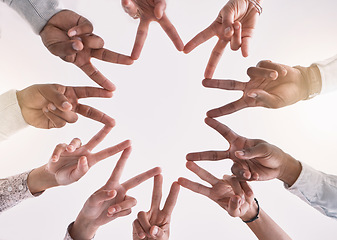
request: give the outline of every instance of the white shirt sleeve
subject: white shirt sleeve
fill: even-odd
[[[1,95],[0,96],[0,141],[7,139],[9,136],[13,134],[19,130],[24,128],[28,126],[28,125],[25,121],[22,115],[20,107],[18,103],[16,94],[16,90],[11,90]]]
[[[337,219],[337,176],[333,175],[326,174],[314,169],[307,165],[301,162],[302,166],[302,170],[298,178],[294,184],[290,187],[285,184],[285,188],[294,194],[326,216]]]
[[[314,63],[319,69],[321,75],[322,85],[321,93],[325,93],[337,90],[337,55],[335,55],[335,56],[324,61],[322,61]]]
[[[62,9],[58,8],[59,2],[58,0],[0,0],[5,3],[12,8],[22,16],[31,26],[36,34],[39,34],[50,18]]]

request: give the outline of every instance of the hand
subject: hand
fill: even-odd
[[[248,107],[257,107],[259,106],[269,108],[279,108],[293,104],[308,97],[308,84],[298,69],[291,67],[271,62],[272,61],[262,61],[257,64],[257,67],[250,67],[247,72],[250,78],[249,82],[241,82],[233,80],[225,80],[205,79],[203,82],[203,86],[211,88],[216,88],[228,90],[239,90],[243,91],[243,96],[238,100],[228,104],[222,107],[211,110],[206,115],[212,118],[230,114],[232,113]]]
[[[23,116],[26,122],[34,127],[46,129],[57,128],[63,127],[67,122],[72,123],[76,122],[78,118],[77,113],[94,120],[99,121],[108,126],[114,126],[114,120],[107,115],[94,108],[78,103],[78,100],[82,98],[95,97],[109,98],[112,97],[112,92],[100,88],[88,87],[69,87],[56,84],[40,84],[38,85],[34,85],[17,92],[18,102]]]
[[[256,215],[257,211],[257,207],[254,202],[254,196],[252,191],[249,185],[244,181],[239,181],[235,176],[231,176],[225,175],[222,179],[218,179],[210,173],[203,169],[193,162],[187,162],[186,167],[197,175],[203,180],[212,185],[211,187],[207,187],[203,185],[189,180],[185,178],[179,178],[178,183],[182,186],[192,191],[203,195],[209,198],[218,204],[229,213],[230,216],[235,217],[239,217],[244,220],[248,220],[252,218]]]
[[[230,146],[228,150],[224,151],[211,151],[191,153],[186,156],[187,160],[192,161],[208,160],[215,161],[225,159],[231,159],[234,163],[232,167],[232,172],[241,180],[256,180],[263,181],[277,178],[291,185],[297,178],[301,170],[301,166],[300,163],[289,155],[285,153],[280,149],[262,140],[248,139],[238,135],[225,125],[211,118],[206,118],[205,123],[217,131],[229,142]]]
[[[160,174],[161,169],[157,167],[136,176],[121,184],[119,182],[122,173],[127,160],[131,152],[131,147],[124,150],[114,169],[110,178],[104,186],[97,191],[87,200],[79,214],[73,226],[69,232],[73,239],[91,239],[95,234],[98,228],[103,225],[119,217],[125,216],[131,214],[131,208],[136,205],[136,199],[133,198],[126,195],[127,191],[137,186],[143,182],[156,175]]]
[[[127,140],[115,146],[108,148],[97,153],[92,153],[92,151],[106,136],[110,132],[112,128],[108,126],[106,126],[95,135],[87,144],[82,146],[80,139],[77,138],[73,139],[69,145],[65,144],[59,144],[55,149],[49,162],[45,167],[46,171],[54,176],[58,185],[67,185],[77,181],[86,174],[87,171],[94,165],[100,161],[109,157],[131,146],[131,141]]]
[[[148,240],[153,239],[161,240],[165,240],[169,239],[171,215],[175,206],[178,196],[180,188],[179,184],[175,182],[172,184],[171,189],[169,195],[166,200],[164,208],[160,211],[160,206],[162,195],[162,187],[163,179],[162,175],[158,175],[154,177],[154,183],[152,199],[151,207],[148,212],[139,212],[137,219],[133,223],[133,239],[136,240],[144,239]]]
[[[248,54],[249,40],[251,40],[257,21],[258,13],[253,5],[247,0],[230,0],[220,12],[217,18],[210,26],[194,37],[191,41],[187,43],[184,49],[184,53],[189,53],[198,46],[216,35],[219,39],[213,50],[205,71],[205,78],[212,78],[217,65],[220,60],[226,46],[230,41],[231,49],[237,51],[241,46],[242,55],[247,58]]]
[[[104,61],[113,63],[130,65],[134,62],[130,57],[117,53],[111,51],[102,47],[105,45],[103,39],[96,35],[92,34],[93,27],[90,21],[74,12],[67,10],[63,10],[52,17],[47,23],[40,33],[41,38],[44,44],[50,52],[67,62],[73,63],[77,66],[99,85],[106,89],[111,91],[115,90],[115,86],[101,73],[94,67],[90,61],[91,57]]]
[[[131,17],[136,18],[140,18],[140,22],[138,27],[137,34],[135,42],[131,56],[132,59],[137,60],[139,57],[145,42],[148,32],[150,22],[155,21],[159,23],[163,29],[167,34],[174,44],[178,51],[183,51],[184,45],[177,31],[166,15],[165,11],[166,7],[166,0],[122,0],[122,5],[124,9]]]

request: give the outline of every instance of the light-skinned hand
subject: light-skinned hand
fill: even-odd
[[[34,127],[46,129],[56,128],[60,128],[66,125],[66,123],[72,123],[76,122],[78,118],[77,113],[85,117],[101,122],[106,125],[110,126],[114,126],[115,122],[111,117],[92,107],[78,103],[79,99],[95,97],[104,98],[112,98],[112,92],[104,89],[92,87],[74,87],[64,86],[57,84],[37,84],[17,92],[17,98],[23,116],[26,122]]]
[[[133,240],[138,240],[142,239],[151,240],[155,239],[158,240],[165,240],[169,239],[170,229],[171,215],[176,204],[180,188],[179,184],[176,181],[172,184],[170,192],[167,198],[164,206],[162,210],[160,210],[160,205],[162,197],[162,187],[163,179],[162,175],[158,175],[154,177],[154,183],[151,206],[149,211],[147,212],[142,211],[138,213],[137,219],[133,223]]]
[[[93,31],[93,27],[90,21],[74,12],[69,10],[63,10],[52,17],[47,23],[40,33],[41,38],[44,44],[51,53],[59,57],[65,61],[72,63],[79,67],[88,76],[99,85],[106,89],[111,91],[115,90],[114,84],[103,75],[91,62],[91,58],[95,58],[106,62],[129,65],[133,63],[133,60],[129,57],[103,48],[104,42],[102,38],[92,33]]]
[[[252,190],[246,181],[239,181],[237,177],[233,176],[225,175],[224,174],[223,179],[219,179],[214,176],[210,173],[193,162],[187,162],[186,167],[202,179],[211,185],[211,187],[208,187],[196,182],[194,182],[185,178],[179,178],[178,183],[182,186],[194,192],[205,196],[209,198],[218,204],[227,211],[230,216],[235,217],[239,217],[245,220],[251,219],[257,212],[257,207],[254,201],[254,195]]]
[[[230,146],[228,150],[224,151],[210,151],[190,153],[185,158],[190,161],[200,161],[205,160],[216,161],[224,159],[230,159],[233,161],[232,172],[235,175],[241,180],[254,180],[263,181],[277,178],[291,185],[293,184],[299,175],[301,170],[301,166],[299,162],[275,146],[268,143],[262,140],[254,139],[248,139],[237,134],[225,125],[211,118],[206,118],[205,123],[220,133],[228,142]]]
[[[212,118],[230,114],[245,108],[252,107],[281,108],[295,103],[308,97],[308,83],[298,69],[284,65],[279,64],[268,61],[260,61],[256,67],[250,67],[247,71],[247,73],[250,78],[249,82],[243,82],[232,80],[226,80],[206,79],[202,82],[204,86],[210,88],[217,88],[227,90],[243,91],[243,95],[240,99],[215,109],[211,110],[206,115]]]
[[[230,0],[222,9],[214,22],[208,27],[194,37],[191,41],[187,43],[184,49],[184,53],[189,53],[198,46],[216,35],[219,39],[211,54],[209,61],[204,74],[205,78],[212,78],[216,68],[228,43],[230,42],[231,49],[235,51],[241,48],[242,54],[244,57],[248,57],[249,43],[253,35],[253,32],[257,23],[258,13],[253,5],[247,0]]]
[[[146,39],[148,34],[149,26],[152,21],[158,22],[163,29],[174,44],[178,51],[183,51],[184,45],[177,31],[173,25],[168,18],[165,12],[166,6],[166,0],[122,0],[122,5],[126,13],[128,13],[131,17],[135,18],[139,18],[140,20],[134,45],[131,56],[132,59],[137,60],[140,55]]]
[[[137,202],[136,199],[126,195],[127,191],[135,187],[156,175],[160,174],[161,169],[157,167],[136,176],[123,183],[119,183],[121,176],[127,160],[131,152],[131,147],[127,147],[123,152],[106,184],[92,195],[89,198],[84,205],[72,227],[70,233],[73,239],[91,239],[95,234],[99,227],[119,217],[126,216],[131,213],[131,208],[135,206]]]

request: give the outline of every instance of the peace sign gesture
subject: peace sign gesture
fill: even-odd
[[[219,39],[211,54],[209,61],[204,74],[205,78],[212,78],[216,68],[227,45],[230,41],[231,49],[236,51],[241,48],[243,57],[248,57],[248,51],[249,43],[252,37],[257,21],[258,13],[253,5],[248,0],[230,0],[223,8],[214,22],[208,27],[194,37],[191,41],[187,43],[184,49],[184,53],[189,53],[198,46],[216,35]]]
[[[136,240],[144,239],[149,240],[155,239],[160,240],[165,240],[169,239],[171,215],[176,204],[180,188],[179,184],[176,181],[172,184],[170,192],[165,203],[164,208],[160,211],[160,206],[162,195],[162,187],[163,179],[162,175],[158,175],[154,177],[154,183],[152,199],[151,207],[148,212],[139,212],[137,219],[133,223],[133,239]]]
[[[47,172],[53,175],[58,185],[67,185],[77,181],[86,174],[87,171],[94,165],[100,161],[109,157],[127,148],[131,145],[131,141],[127,140],[115,146],[108,148],[97,153],[92,153],[92,150],[105,138],[107,134],[111,131],[112,127],[108,126],[104,126],[102,130],[95,135],[88,143],[82,146],[80,139],[77,138],[73,139],[69,145],[65,144],[60,144],[56,147],[50,160],[46,165],[45,168]]]
[[[119,183],[121,176],[127,160],[131,152],[131,147],[127,147],[123,152],[106,184],[92,195],[89,198],[84,205],[72,227],[70,233],[73,239],[91,239],[95,234],[98,228],[103,225],[119,217],[125,216],[131,214],[131,208],[136,205],[136,199],[133,198],[126,195],[127,191],[137,186],[155,175],[160,174],[161,170],[159,167],[154,168],[136,176],[123,183]]]
[[[77,66],[94,81],[99,85],[106,89],[111,91],[115,90],[115,86],[101,73],[93,65],[89,59],[94,58],[104,61],[113,63],[130,65],[134,61],[129,57],[103,48],[104,42],[102,38],[92,33],[93,27],[89,20],[69,10],[63,10],[52,17],[47,23],[40,33],[41,38],[44,44],[51,53],[59,57],[65,61],[73,63]]]
[[[133,49],[131,56],[132,59],[137,60],[140,55],[146,39],[148,34],[149,26],[152,21],[158,22],[163,29],[174,44],[178,51],[183,51],[184,45],[177,31],[173,25],[168,18],[165,12],[166,6],[166,0],[122,0],[122,5],[124,9],[131,17],[135,18],[140,18],[140,22],[138,27],[137,34]]]
[[[256,67],[251,67],[246,71],[250,79],[248,82],[242,82],[234,80],[226,80],[206,79],[202,82],[204,86],[210,88],[216,88],[233,91],[242,91],[243,95],[241,98],[235,101],[218,108],[211,110],[206,114],[210,117],[217,117],[230,114],[248,107],[255,107],[278,108],[284,107],[295,103],[308,97],[308,93],[310,88],[309,84],[309,80],[304,78],[299,69],[276,63],[269,61],[260,61]]]
[[[196,161],[207,160],[216,161],[224,159],[230,159],[233,161],[232,172],[238,177],[243,180],[256,180],[263,181],[277,178],[281,179],[286,172],[285,170],[288,166],[288,164],[295,165],[297,161],[277,147],[262,140],[252,139],[248,139],[237,134],[225,125],[211,118],[205,118],[205,123],[217,131],[229,142],[230,146],[228,150],[224,151],[210,151],[190,153],[185,158],[190,161]]]

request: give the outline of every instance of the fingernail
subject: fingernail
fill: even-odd
[[[72,37],[76,35],[78,33],[74,30],[73,30],[69,32],[69,37]]]
[[[113,208],[108,210],[109,214],[113,214],[113,213],[117,211],[115,210],[117,209]]]
[[[155,236],[157,235],[158,231],[158,227],[154,227],[152,234]]]
[[[55,105],[51,103],[48,105],[48,107],[51,111],[55,111],[56,109]]]
[[[237,31],[240,27],[239,25],[235,25],[234,27]]]
[[[44,111],[42,112],[48,113],[50,111],[46,108],[42,110]]]
[[[56,162],[57,160],[57,156],[55,155],[53,156],[52,156],[51,160],[52,158],[52,162]]]
[[[276,78],[277,76],[276,72],[271,72],[270,75],[271,78]]]
[[[245,155],[243,151],[236,151],[237,154],[241,156],[244,156]]]
[[[244,172],[243,175],[244,178],[248,179],[249,177],[249,176],[248,172]]]
[[[72,107],[72,106],[69,102],[66,102],[62,103],[62,108],[67,109],[71,109]]]
[[[78,46],[77,45],[75,41],[73,44],[72,42],[72,46],[74,50],[78,51],[83,50]]]
[[[227,34],[231,31],[231,27],[227,27],[225,30],[225,34]]]
[[[144,233],[140,233],[139,236],[141,239],[144,239],[145,237]]]
[[[255,93],[250,93],[249,92],[248,97],[255,98],[257,97],[257,94]]]
[[[71,152],[74,150],[74,146],[73,145],[69,145],[68,147],[67,145],[67,150]]]

